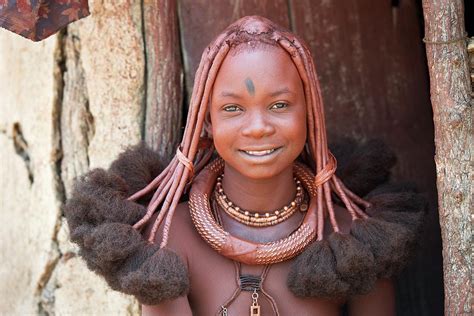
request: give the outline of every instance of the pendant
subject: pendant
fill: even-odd
[[[226,307],[225,306],[221,306],[221,315],[224,316],[228,316],[228,312]]]
[[[258,304],[258,296],[257,289],[254,289],[254,291],[252,294],[252,304],[250,307],[250,316],[260,316],[260,307]]]

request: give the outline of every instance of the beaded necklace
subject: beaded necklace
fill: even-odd
[[[284,221],[290,217],[298,210],[305,212],[308,207],[307,201],[300,180],[294,178],[297,185],[295,198],[289,204],[284,206],[277,210],[263,213],[244,210],[234,204],[225,194],[222,184],[223,174],[217,178],[216,187],[214,191],[214,197],[219,205],[230,217],[239,222],[248,226],[257,227],[264,227],[276,225]]]

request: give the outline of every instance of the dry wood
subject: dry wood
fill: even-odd
[[[202,53],[205,48],[214,38],[219,32],[238,19],[247,15],[258,15],[266,17],[283,26],[288,27],[289,23],[287,0],[248,0],[244,1],[222,0],[179,0],[179,11],[180,27],[182,39],[182,51],[186,75],[186,90],[190,96],[194,81],[194,77]]]
[[[146,76],[146,99],[145,140],[147,144],[157,151],[164,162],[169,162],[174,154],[181,136],[182,96],[183,88],[183,73],[181,63],[176,1],[172,0],[143,1],[144,36],[147,71]]]
[[[470,315],[472,311],[472,238],[471,217],[473,189],[472,148],[473,142],[471,86],[469,78],[468,60],[464,27],[464,9],[462,0],[445,1],[423,0],[423,6],[425,25],[425,39],[431,84],[431,97],[435,130],[437,181],[440,221],[443,243],[445,299],[445,315]]]

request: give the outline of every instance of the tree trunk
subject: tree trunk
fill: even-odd
[[[443,244],[445,299],[445,315],[466,315],[471,313],[472,293],[472,272],[470,210],[472,206],[472,184],[473,179],[472,164],[472,104],[464,26],[464,9],[462,0],[449,1],[423,0],[423,6],[425,25],[425,39],[430,78],[431,97],[435,129],[435,133],[437,180],[440,221]]]

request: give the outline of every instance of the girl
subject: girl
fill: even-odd
[[[79,181],[65,209],[71,231],[71,239],[79,244],[82,255],[91,269],[104,276],[112,288],[136,296],[143,304],[143,315],[272,315],[339,315],[344,305],[350,315],[394,315],[394,292],[390,277],[402,267],[419,230],[424,202],[415,192],[403,192],[400,187],[375,187],[386,181],[395,158],[375,141],[358,148],[354,144],[343,150],[336,148],[345,164],[338,169],[336,160],[327,147],[323,105],[315,68],[308,49],[294,34],[261,17],[246,17],[231,25],[205,50],[198,70],[182,142],[170,164],[163,170],[153,153],[141,145],[122,154],[109,170],[93,170]]]

